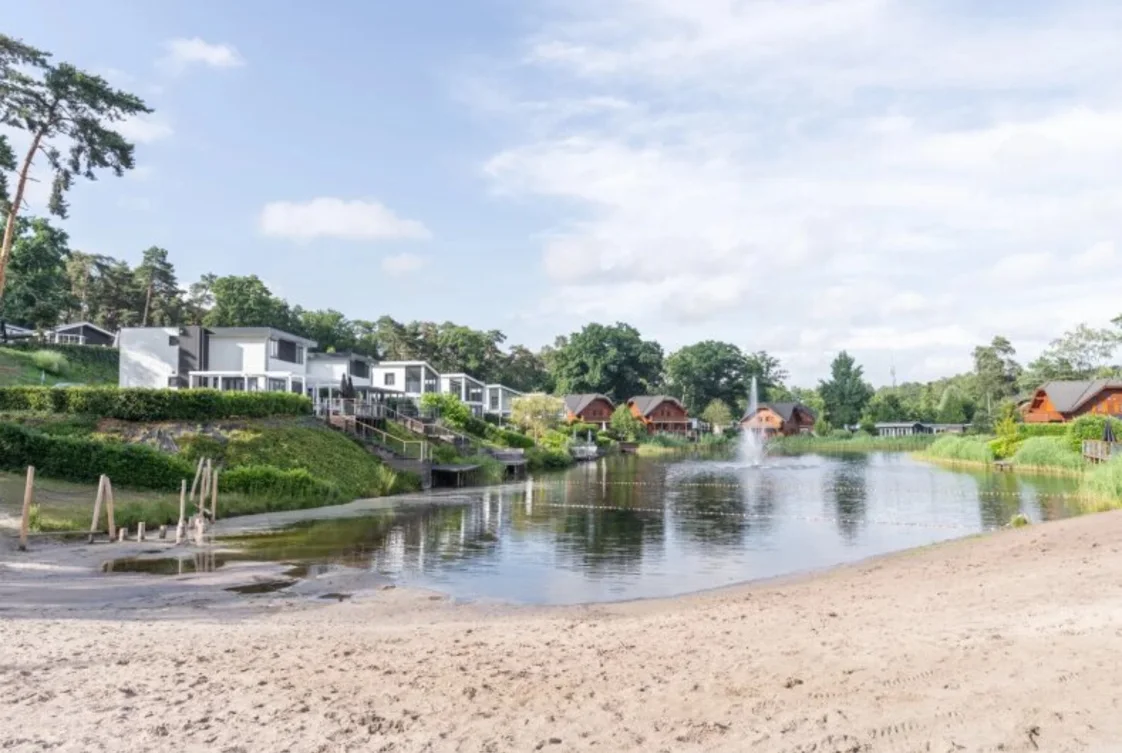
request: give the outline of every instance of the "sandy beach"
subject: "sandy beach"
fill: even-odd
[[[35,567],[37,555],[0,550],[0,749],[15,751],[538,751],[1029,751],[1122,750],[1122,513],[1110,513],[993,534],[890,556],[818,574],[669,600],[550,609],[452,603],[438,595],[401,589],[359,592],[344,600],[317,598],[315,589],[346,588],[346,583],[305,583],[295,594],[238,597],[218,587],[238,572],[180,579],[90,577],[87,566],[105,553],[94,546],[71,556],[71,568]]]

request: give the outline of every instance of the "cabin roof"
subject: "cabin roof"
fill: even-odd
[[[764,403],[759,405],[755,413],[750,412],[745,414],[742,421],[750,418],[761,410],[769,410],[779,415],[784,422],[790,421],[793,417],[796,410],[800,410],[809,415],[812,419],[816,419],[816,413],[805,405],[799,402],[776,402],[774,403]]]
[[[254,338],[263,337],[288,340],[303,345],[307,348],[314,348],[317,344],[314,340],[272,327],[262,326],[247,326],[243,327],[207,327],[212,336],[220,338],[228,338],[249,337]]]
[[[610,406],[614,407],[612,400],[603,394],[595,393],[589,393],[585,394],[580,394],[566,395],[564,398],[565,407],[571,413],[575,415],[579,414],[593,402],[598,399],[605,400]]]
[[[655,395],[651,396],[640,396],[632,397],[628,402],[636,407],[642,415],[647,416],[662,403],[669,401],[674,403],[684,410],[686,410],[678,399],[667,395]]]
[[[85,327],[95,330],[110,337],[114,337],[115,333],[109,331],[97,325],[87,321],[69,323],[61,324],[53,328],[53,332],[62,332],[67,330]]]
[[[1044,391],[1052,403],[1056,411],[1062,413],[1068,413],[1078,410],[1081,406],[1104,390],[1109,388],[1122,389],[1122,381],[1111,379],[1097,379],[1077,381],[1054,381],[1046,383],[1040,389]]]

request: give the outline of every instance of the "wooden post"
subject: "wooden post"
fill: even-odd
[[[116,530],[114,508],[114,495],[111,481],[107,475],[105,477],[107,516],[107,526],[109,539],[112,540],[115,536]]]
[[[200,515],[195,518],[195,534],[196,546],[203,546],[204,542],[204,521],[201,515]]]
[[[146,524],[143,520],[137,523],[137,536],[136,538],[137,542],[143,542],[145,539],[146,528]]]
[[[211,463],[208,457],[205,462],[197,503],[197,512],[199,516],[203,516],[206,508],[205,501],[209,487],[211,475]]]
[[[181,544],[185,536],[185,515],[186,505],[187,483],[185,478],[181,482],[179,516],[176,531],[175,544]]]
[[[212,472],[210,483],[211,485],[211,519],[212,523],[217,521],[218,486],[219,469],[215,467]]]
[[[28,466],[26,478],[21,520],[19,540],[19,551],[26,551],[28,539],[30,520],[30,511],[34,496],[34,484],[35,470],[34,466]]]
[[[95,535],[98,529],[98,525],[105,492],[105,484],[106,476],[100,475],[99,480],[89,538],[87,542],[93,544]]]
[[[165,540],[167,537],[168,529],[167,525],[160,525],[158,529],[158,536],[160,540]]]
[[[198,462],[195,476],[191,486],[190,497],[193,500],[199,485],[203,470],[205,459],[201,457]]]
[[[119,543],[125,542],[126,538],[127,531],[126,527],[122,526],[117,532],[118,534],[117,539]]]

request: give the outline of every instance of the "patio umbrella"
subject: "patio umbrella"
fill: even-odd
[[[1103,438],[1103,442],[1113,443],[1117,442],[1113,428],[1113,420],[1108,418],[1104,423]]]

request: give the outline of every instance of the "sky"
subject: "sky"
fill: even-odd
[[[185,285],[203,273],[259,275],[277,294],[306,308],[336,308],[351,317],[444,320],[506,332],[509,342],[539,347],[590,322],[627,321],[668,350],[711,338],[779,355],[796,384],[813,385],[842,348],[855,355],[874,384],[932,378],[968,369],[973,346],[1005,334],[1026,360],[1080,321],[1101,327],[1122,311],[1122,60],[1122,5],[1112,0],[501,0],[339,0],[318,4],[271,0],[173,2],[42,0],[5,9],[4,31],[144,97],[155,113],[120,125],[137,144],[137,170],[74,187],[66,228],[74,248],[137,261],[148,246],[167,247]],[[33,210],[44,205],[45,183],[33,187]]]

